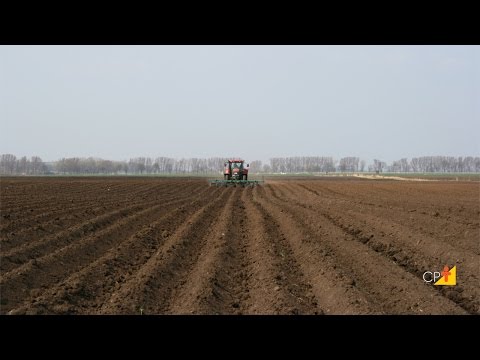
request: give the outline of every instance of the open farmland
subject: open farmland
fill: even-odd
[[[210,187],[204,178],[1,178],[1,276],[0,280],[1,314],[315,314],[478,314],[480,310],[480,190],[478,182],[468,181],[417,182],[350,178],[276,178],[254,188],[230,187]],[[457,266],[457,286],[433,286],[422,281],[424,271],[440,271],[445,264]]]

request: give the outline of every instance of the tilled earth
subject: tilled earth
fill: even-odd
[[[480,314],[480,188],[478,182],[417,182],[336,178],[303,178],[266,181],[266,185],[253,188],[213,188],[203,179],[131,178],[1,178],[0,314]],[[457,267],[457,286],[435,286],[424,282],[421,275],[426,271],[441,271],[445,265]]]

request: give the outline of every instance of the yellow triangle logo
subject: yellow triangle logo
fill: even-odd
[[[456,266],[454,266],[449,270],[447,265],[446,265],[440,274],[443,276],[433,285],[446,285],[451,286],[456,285]]]

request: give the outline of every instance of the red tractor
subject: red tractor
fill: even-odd
[[[223,186],[227,187],[230,186],[235,187],[239,186],[246,187],[252,187],[263,184],[265,182],[262,180],[248,180],[249,164],[245,165],[245,161],[239,158],[235,158],[229,160],[224,163],[224,180],[219,180],[215,179],[209,180],[210,186],[214,185],[217,186]]]
[[[245,161],[241,159],[231,159],[224,163],[224,180],[248,180],[248,176],[249,164],[244,164]]]

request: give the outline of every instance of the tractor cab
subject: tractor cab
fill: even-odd
[[[243,162],[232,162],[231,165],[231,169],[232,179],[235,180],[242,180],[243,176]]]

